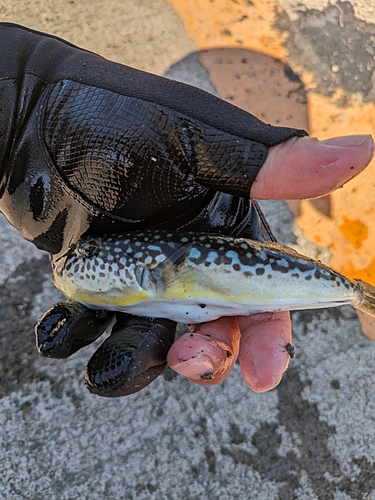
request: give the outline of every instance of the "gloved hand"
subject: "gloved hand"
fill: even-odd
[[[302,163],[317,145],[299,146],[295,138],[307,135],[304,131],[267,125],[240,109],[195,88],[113,63],[54,37],[11,24],[0,23],[0,104],[0,164],[2,169],[0,209],[21,234],[56,260],[84,234],[114,233],[151,227],[207,231],[257,239],[273,239],[272,235],[256,203],[248,198],[251,190],[267,196],[267,190],[295,176],[288,162],[275,173],[274,167],[282,158],[292,160],[302,150]],[[37,347],[42,354],[54,357],[65,357],[98,338],[111,323],[116,321],[111,335],[89,362],[86,372],[86,380],[90,391],[107,396],[125,395],[141,389],[159,374],[165,365],[166,354],[173,342],[175,326],[171,321],[137,318],[105,311],[91,311],[77,304],[64,302],[50,309],[37,324]],[[323,194],[351,177],[369,161],[369,153],[348,156],[345,146],[340,154],[347,159],[329,180],[311,194]],[[306,165],[302,164],[297,176],[301,195],[310,196],[303,188]],[[295,155],[282,155],[285,140],[285,146],[294,144]],[[357,169],[349,171],[348,159]],[[308,168],[320,168],[308,162]],[[327,152],[326,160],[332,162]]]

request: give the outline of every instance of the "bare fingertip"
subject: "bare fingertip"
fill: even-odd
[[[258,381],[255,383],[249,383],[247,380],[246,382],[255,393],[263,393],[268,392],[278,386],[282,379],[282,374],[275,374],[274,376],[274,380],[271,381],[269,380],[263,384],[262,381]]]
[[[208,357],[202,353],[199,354],[188,359],[184,359],[180,360],[180,362],[170,366],[173,370],[191,381],[195,381],[212,379],[216,370],[213,361]]]

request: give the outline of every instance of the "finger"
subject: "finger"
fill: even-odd
[[[374,340],[375,340],[375,318],[359,310],[356,310],[357,315],[359,319],[362,331],[369,339]]]
[[[360,172],[367,166],[374,154],[374,142],[371,136],[360,135],[335,138],[324,141],[305,137],[291,139],[284,143],[270,148],[267,159],[259,172],[251,189],[251,197],[261,199],[298,199],[322,196],[341,186]]]
[[[165,367],[167,353],[172,344],[174,339],[176,323],[165,319],[143,318],[136,317],[125,314],[117,314],[117,321],[113,328],[112,333],[93,355],[86,368],[85,375],[86,386],[91,393],[105,397],[122,397],[137,392],[145,387],[161,374]]]
[[[47,310],[39,319],[35,329],[37,350],[42,356],[54,358],[67,358],[80,349],[90,344],[100,337],[103,333],[110,325],[114,317],[114,312],[103,310],[92,310],[79,303],[66,300],[56,304]]]
[[[192,332],[184,335],[175,341],[168,354],[167,361],[171,368],[191,381],[201,385],[214,385],[224,380],[231,370],[237,358],[239,350],[239,346],[240,332],[237,318],[233,317],[222,317],[214,321],[198,325],[195,325]]]
[[[279,384],[283,374],[288,368],[290,357],[287,346],[292,342],[289,312],[278,312],[276,313],[265,313],[257,314],[247,317],[239,317],[239,321],[240,329],[242,334],[241,339],[239,356],[241,372],[245,381],[254,392],[264,392],[273,388]]]

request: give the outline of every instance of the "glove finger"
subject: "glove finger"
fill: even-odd
[[[113,312],[102,310],[92,310],[78,303],[67,300],[56,304],[46,311],[39,319],[35,329],[37,350],[42,356],[54,358],[66,358],[68,357],[83,347],[88,345],[95,341],[109,326],[113,320],[114,316]]]
[[[116,323],[110,336],[94,354],[88,363],[85,374],[86,385],[91,393],[106,397],[121,397],[137,392],[145,387],[161,374],[165,367],[167,354],[174,340],[176,323],[163,319],[143,318],[133,317],[128,315],[118,314]]]

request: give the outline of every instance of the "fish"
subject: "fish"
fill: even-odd
[[[272,242],[188,231],[172,231],[151,229],[115,235],[103,235],[85,236],[53,263],[53,283],[66,297],[94,309],[106,309],[124,312],[139,316],[166,318],[180,323],[193,324],[214,320],[222,316],[248,316],[258,312],[311,309],[349,305],[375,317],[375,287],[360,280],[348,278],[319,261],[303,255],[284,245]]]

